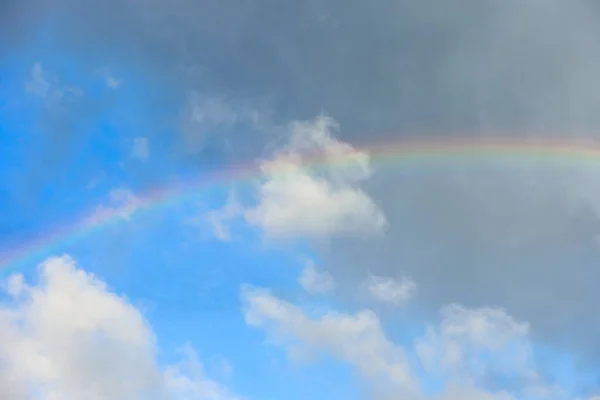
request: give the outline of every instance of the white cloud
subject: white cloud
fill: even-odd
[[[79,97],[83,95],[83,91],[81,88],[74,86],[63,86],[61,95],[58,97],[63,97],[61,96],[65,93],[69,93]]]
[[[123,84],[123,80],[118,78],[114,74],[113,68],[107,67],[103,67],[96,70],[95,74],[98,78],[103,80],[107,88],[112,89],[117,89]]]
[[[64,85],[60,81],[58,77],[46,71],[40,63],[36,63],[32,68],[29,80],[25,82],[25,91],[36,96],[50,100],[60,100],[67,94],[71,94],[78,97],[83,95],[83,90],[75,86]]]
[[[155,339],[151,328],[138,310],[126,300],[110,292],[104,283],[94,276],[79,269],[71,258],[65,256],[47,259],[40,267],[40,283],[36,286],[28,286],[19,274],[11,279],[9,294],[12,300],[0,306],[0,388],[3,398],[19,400],[36,398],[51,399],[80,399],[97,400],[145,398],[160,399],[182,398],[198,400],[232,400],[237,398],[220,385],[201,374],[199,365],[193,358],[190,365],[194,368],[183,368],[183,364],[167,367],[164,372],[157,364]]]
[[[453,304],[443,308],[441,312],[442,320],[439,327],[435,328],[430,327],[426,336],[418,341],[416,349],[424,365],[429,369],[433,369],[435,363],[444,370],[451,371],[456,374],[466,367],[468,376],[478,371],[484,373],[480,365],[476,365],[481,351],[492,352],[496,356],[508,356],[509,368],[521,370],[530,358],[530,350],[527,338],[529,330],[528,324],[516,321],[502,310],[493,308],[467,309],[457,304]],[[513,350],[509,353],[505,351],[509,346]],[[495,356],[494,360],[499,361]]]
[[[110,191],[105,204],[99,205],[89,219],[101,219],[108,216],[118,215],[122,219],[126,220],[130,219],[131,215],[142,205],[142,201],[129,189],[125,188],[117,188]]]
[[[183,361],[166,369],[165,376],[166,385],[169,389],[170,393],[170,398],[174,399],[207,400],[241,400],[241,398],[233,394],[225,387],[221,384],[213,380],[207,379],[203,365],[198,362],[196,352],[190,347],[184,348],[184,357]]]
[[[219,240],[226,241],[231,240],[231,235],[229,227],[229,223],[238,217],[243,214],[243,207],[239,204],[233,191],[229,191],[227,202],[223,208],[207,212],[203,217],[211,226],[214,234]]]
[[[106,82],[106,86],[111,89],[115,89],[121,86],[122,82],[123,81],[119,80],[113,76],[107,76],[105,82]]]
[[[400,281],[390,277],[383,277],[374,275],[370,275],[363,284],[363,290],[373,299],[378,302],[384,303],[396,306],[402,305],[412,298],[415,294],[417,289],[416,283],[409,277],[402,277]]]
[[[318,272],[313,262],[312,261],[308,261],[298,280],[301,286],[309,293],[327,293],[332,291],[335,287],[335,283],[330,273],[326,272]]]
[[[133,144],[131,153],[132,157],[144,160],[148,159],[150,153],[149,146],[149,142],[148,138],[144,137],[138,137],[133,139]]]
[[[242,293],[246,321],[249,325],[265,328],[275,341],[290,348],[291,355],[302,356],[312,353],[326,352],[351,365],[382,388],[391,388],[409,392],[415,387],[416,379],[412,374],[403,348],[391,342],[384,333],[376,314],[368,310],[353,315],[331,312],[317,319],[311,319],[299,308],[275,297],[265,290],[250,288],[245,288]]]
[[[378,316],[369,309],[352,314],[329,312],[319,317],[309,317],[302,309],[276,297],[266,290],[246,288],[241,292],[247,324],[264,329],[275,344],[286,347],[292,356],[303,355],[308,352],[325,352],[352,366],[370,382],[377,399],[399,399],[421,400],[425,399],[454,400],[470,399],[477,400],[511,400],[519,398],[552,399],[566,399],[564,391],[547,383],[536,371],[528,334],[529,324],[517,321],[500,309],[494,308],[469,309],[458,305],[449,305],[441,310],[442,319],[439,325],[431,325],[426,334],[416,339],[413,346],[405,348],[393,342],[386,336]],[[516,379],[520,383],[517,389],[493,391],[485,387],[489,380],[499,376]],[[418,375],[441,379],[446,384],[441,394],[426,395]],[[424,375],[418,371],[424,367]]]
[[[245,217],[248,222],[261,228],[269,238],[307,237],[320,238],[336,235],[368,235],[382,232],[386,223],[384,215],[373,201],[357,184],[370,176],[369,157],[367,153],[355,149],[351,146],[334,138],[330,132],[338,128],[335,121],[327,117],[321,116],[312,121],[290,123],[290,142],[274,154],[274,158],[262,162],[261,167],[266,179],[258,188],[259,201],[256,206],[247,210]]]
[[[415,343],[415,350],[427,372],[440,374],[447,379],[465,385],[483,381],[491,374],[517,378],[521,381],[520,395],[536,398],[563,398],[564,394],[560,388],[547,384],[536,371],[529,335],[529,324],[515,320],[502,309],[489,307],[469,309],[457,304],[452,304],[442,308],[441,312],[442,320],[438,327],[429,327],[426,334]]]
[[[207,219],[212,226],[216,236],[222,240],[230,240],[229,224],[240,216],[249,224],[259,227],[268,239],[324,238],[336,235],[357,235],[364,236],[382,233],[386,223],[384,215],[375,203],[357,184],[371,176],[368,154],[334,138],[331,133],[338,125],[330,118],[322,116],[312,121],[291,123],[288,127],[290,135],[288,142],[276,152],[272,158],[261,162],[260,166],[265,178],[257,187],[258,203],[252,206],[243,206],[231,197],[223,208],[206,213],[202,219]],[[193,118],[200,123],[228,125],[242,119],[243,114],[236,114],[227,106],[219,102],[204,100],[207,102]]]
[[[36,63],[32,68],[31,72],[31,76],[29,80],[25,83],[25,87],[26,91],[34,95],[41,97],[45,97],[47,96],[51,86],[46,73],[40,63]]]

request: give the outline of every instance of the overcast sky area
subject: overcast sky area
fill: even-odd
[[[600,77],[600,3],[592,0],[172,0],[0,0],[0,399],[262,400],[281,399],[405,400],[600,400],[600,161]],[[412,143],[512,143],[515,150],[527,143],[560,143],[559,149],[576,149],[566,157],[501,157],[465,151],[450,157],[440,150],[402,157],[402,148]]]

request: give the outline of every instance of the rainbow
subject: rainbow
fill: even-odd
[[[561,166],[589,164],[593,165],[600,164],[600,143],[589,140],[544,140],[495,139],[479,140],[450,138],[452,139],[414,140],[406,140],[393,143],[384,143],[356,148],[368,153],[374,166],[384,165],[403,166],[420,166],[439,165],[446,166],[459,162],[500,162],[508,165],[525,163],[530,164],[548,163]],[[4,274],[29,265],[33,260],[55,254],[61,249],[78,241],[121,220],[124,214],[134,213],[145,213],[167,208],[194,197],[205,190],[260,179],[264,175],[258,162],[235,166],[217,172],[203,175],[198,179],[166,187],[162,187],[140,194],[136,203],[117,209],[103,209],[101,213],[95,210],[85,217],[40,235],[9,250],[0,253],[0,266]],[[347,153],[336,156],[311,155],[304,157],[302,166],[309,169],[319,169],[331,166],[339,166],[352,161]]]

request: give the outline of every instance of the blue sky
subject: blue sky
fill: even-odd
[[[584,165],[502,165],[494,160],[464,167],[448,162],[419,166],[383,165],[367,149],[369,143],[400,143],[406,139],[488,139],[594,139],[597,119],[598,10],[587,2],[475,2],[460,0],[452,11],[439,1],[366,3],[334,0],[270,4],[266,1],[105,2],[61,0],[34,0],[0,5],[0,64],[0,253],[18,255],[3,264],[0,310],[0,397],[11,399],[180,399],[197,400],[270,399],[419,400],[598,399],[600,318],[597,314],[599,172]],[[258,172],[251,175],[201,185],[202,177],[244,164]],[[317,172],[306,165],[315,153],[329,160],[344,158],[347,163],[328,163]],[[160,207],[154,201],[158,192],[171,193]],[[92,230],[78,223],[86,218],[97,222]]]

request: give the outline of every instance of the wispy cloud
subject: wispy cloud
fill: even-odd
[[[194,154],[200,152],[214,137],[224,137],[235,127],[239,125],[244,125],[244,130],[257,126],[259,122],[259,118],[257,112],[251,108],[220,96],[208,96],[202,95],[196,92],[192,92],[189,96],[185,106],[181,113],[180,119],[181,121],[180,130],[183,136],[183,145],[185,148],[185,152]]]
[[[141,200],[128,188],[115,188],[110,191],[104,203],[96,207],[94,213],[88,218],[93,219],[101,219],[108,216],[116,215],[125,220],[129,220],[131,216],[142,204]]]
[[[516,320],[500,308],[467,308],[457,305],[450,305],[442,309],[440,325],[432,324],[426,334],[416,339],[413,347],[406,347],[392,341],[385,332],[380,319],[376,313],[370,310],[363,310],[355,313],[327,312],[317,317],[308,315],[302,308],[276,297],[267,290],[247,287],[242,290],[242,298],[246,320],[249,325],[264,329],[272,342],[287,349],[292,357],[307,352],[329,354],[355,368],[371,385],[375,399],[390,399],[401,398],[413,400],[435,399],[512,400],[520,398],[551,399],[563,399],[567,395],[563,389],[546,381],[536,369],[529,332],[529,325]],[[486,386],[492,376],[497,378],[516,379],[520,383],[514,389],[494,390]],[[444,382],[444,391],[435,395],[426,395],[425,379],[437,378]],[[422,364],[426,373],[419,372]]]
[[[111,89],[115,89],[119,88],[122,84],[122,82],[123,81],[119,80],[113,76],[107,76],[105,82],[106,82],[106,86]]]
[[[411,299],[417,293],[417,285],[410,277],[403,277],[399,280],[389,277],[384,277],[371,274],[362,284],[362,290],[373,300],[377,302],[383,303],[395,306],[399,306],[404,304]]]
[[[274,296],[266,290],[253,288],[245,288],[242,294],[246,321],[249,325],[266,329],[274,341],[287,347],[293,353],[327,352],[358,369],[363,374],[375,381],[381,380],[386,386],[391,384],[398,390],[397,394],[409,394],[414,390],[416,381],[403,348],[388,340],[382,328],[378,316],[371,311],[366,310],[353,315],[331,312],[317,319],[312,319],[305,314],[303,310]]]
[[[31,78],[25,83],[25,87],[26,91],[37,96],[41,97],[45,97],[47,96],[51,86],[48,81],[48,77],[40,63],[36,63],[32,68],[31,73]]]
[[[312,261],[308,261],[305,267],[302,271],[298,280],[301,286],[309,293],[317,293],[321,294],[331,292],[335,287],[335,282],[332,275],[328,271],[319,272]]]
[[[78,97],[84,94],[81,88],[64,84],[60,80],[57,76],[48,72],[43,68],[41,63],[37,63],[32,66],[30,78],[24,83],[25,90],[32,95],[49,100],[59,100],[66,95],[73,95]]]
[[[133,139],[133,143],[131,153],[132,157],[143,160],[147,160],[150,157],[149,139],[145,137],[138,137]]]
[[[222,207],[205,212],[202,212],[199,216],[195,216],[188,221],[196,226],[208,224],[214,237],[222,241],[229,241],[233,239],[233,234],[231,231],[231,225],[243,215],[244,208],[238,201],[234,190],[229,190],[226,203]]]

